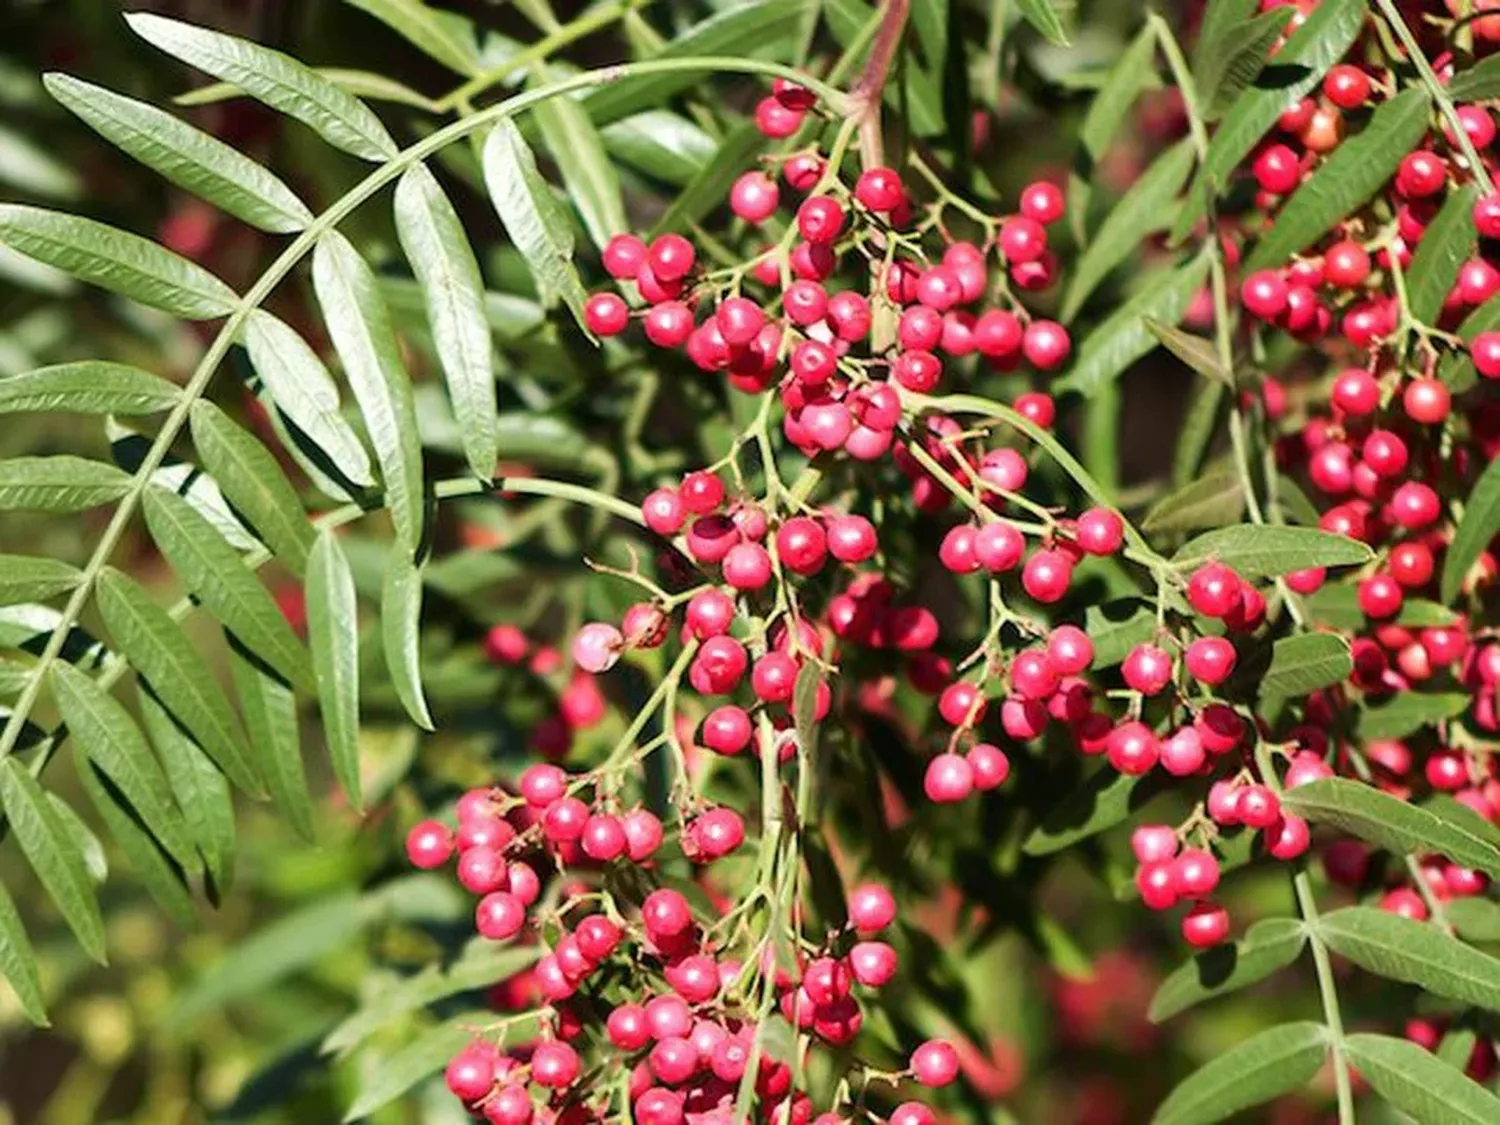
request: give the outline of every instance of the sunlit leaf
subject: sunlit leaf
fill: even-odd
[[[169,409],[180,397],[180,388],[159,377],[129,365],[100,361],[81,361],[47,367],[0,379],[0,414],[34,412],[68,412],[84,414],[152,414]]]
[[[204,863],[214,891],[220,893],[227,891],[232,881],[236,834],[231,791],[226,776],[177,723],[149,691],[143,689],[137,694],[143,723],[164,768],[172,794],[182,814],[185,824]]]
[[[91,676],[62,660],[51,665],[51,684],[56,702],[78,750],[118,787],[152,835],[179,863],[190,864],[195,850],[182,816],[172,799],[165,775],[128,710],[110,694],[99,686]]]
[[[354,97],[290,56],[249,41],[145,12],[129,12],[124,17],[134,32],[157,48],[202,71],[231,84],[277,110],[309,126],[332,145],[366,160],[383,161],[395,155],[398,149],[384,126],[370,109]]]
[[[0,760],[0,802],[16,839],[43,886],[90,957],[102,964],[106,959],[104,927],[94,889],[80,849],[70,829],[34,778],[14,756]]]
[[[1329,948],[1369,972],[1385,978],[1413,984],[1434,994],[1491,1010],[1500,1010],[1500,960],[1480,951],[1431,925],[1375,907],[1347,907],[1321,916],[1316,931]]]
[[[430,730],[434,728],[422,685],[420,665],[420,621],[422,601],[422,568],[411,560],[408,552],[398,546],[389,557],[385,570],[381,604],[382,637],[386,664],[398,697],[408,714],[418,725]]]
[[[164,849],[160,841],[144,828],[126,798],[92,762],[81,758],[76,763],[80,782],[114,841],[124,853],[132,869],[155,901],[181,926],[188,928],[196,923],[197,913],[185,871],[178,860]]]
[[[1376,1092],[1394,1107],[1408,1114],[1421,1125],[1486,1125],[1500,1119],[1500,1098],[1421,1047],[1406,1040],[1371,1034],[1354,1034],[1347,1037],[1345,1045],[1349,1061]]]
[[[44,76],[44,83],[53,97],[112,143],[180,187],[216,205],[245,222],[273,233],[294,233],[312,222],[312,213],[278,177],[238,151],[167,112],[68,75],[55,73]]]
[[[10,986],[25,1017],[33,1024],[42,1027],[51,1025],[47,1017],[35,953],[14,903],[4,886],[0,883],[0,975]]]
[[[430,56],[460,74],[473,76],[479,70],[479,54],[472,23],[454,13],[434,9],[421,0],[344,0],[349,4],[368,13],[388,26]]]
[[[312,690],[312,668],[306,652],[271,594],[225,540],[191,505],[171,491],[155,487],[146,489],[143,506],[151,536],[187,587],[235,637],[292,684]]]
[[[571,203],[576,207],[592,242],[601,251],[612,236],[625,232],[628,226],[619,177],[605,150],[600,134],[587,113],[577,101],[566,97],[550,98],[534,108],[543,142],[557,167]]]
[[[420,283],[438,357],[441,361],[471,471],[483,481],[493,478],[500,449],[496,427],[497,404],[490,333],[483,309],[484,286],[476,259],[454,208],[431,172],[420,163],[407,171],[397,185],[395,203],[397,229],[407,258]]]
[[[1172,558],[1173,565],[1182,569],[1195,568],[1205,562],[1216,561],[1231,567],[1242,577],[1251,579],[1277,576],[1301,569],[1364,564],[1374,556],[1365,543],[1347,537],[1308,528],[1265,526],[1235,526],[1208,532],[1195,538],[1181,548]]]
[[[14,555],[0,555],[0,606],[32,601],[44,601],[75,588],[82,582],[83,574],[71,565],[50,558]]]
[[[306,583],[308,631],[325,735],[335,773],[354,807],[362,806],[359,741],[359,660],[358,615],[354,583],[346,558],[332,532],[321,532],[312,552]]]
[[[331,230],[318,242],[313,261],[313,284],[334,344],[363,415],[382,471],[386,502],[402,542],[413,552],[423,536],[423,467],[411,386],[384,300],[380,297],[373,272],[346,238]]]
[[[240,788],[255,795],[263,792],[238,723],[231,708],[207,666],[178,625],[144,588],[125,575],[106,567],[97,585],[98,607],[113,640],[173,716],[191,732],[203,748]]]
[[[321,451],[344,478],[361,487],[375,484],[368,453],[342,415],[338,387],[318,356],[295,330],[270,314],[257,309],[246,322],[245,339],[252,363],[278,408]]]
[[[1287,790],[1282,796],[1282,807],[1313,822],[1330,825],[1400,855],[1440,854],[1463,866],[1481,870],[1493,877],[1500,877],[1500,849],[1473,828],[1454,818],[1446,818],[1398,799],[1371,786],[1341,778],[1328,778]]]
[[[290,825],[308,842],[315,839],[311,798],[302,761],[297,706],[293,691],[277,677],[263,670],[236,647],[231,658],[231,672],[251,745],[255,747],[270,796]]]
[[[85,281],[185,319],[206,320],[222,317],[233,311],[238,299],[233,291],[210,272],[150,240],[89,219],[20,204],[0,204],[0,241],[13,250]]]
[[[484,179],[492,202],[512,242],[527,263],[545,302],[560,299],[566,303],[579,323],[583,324],[584,288],[573,263],[574,239],[568,220],[536,166],[534,155],[512,120],[502,119],[490,133],[483,148]]]
[[[1353,659],[1349,643],[1343,638],[1329,634],[1301,634],[1280,639],[1273,644],[1269,666],[1260,681],[1259,687],[1262,695],[1292,699],[1301,698],[1347,679],[1353,672]]]
[[[20,457],[0,461],[0,510],[38,510],[59,513],[79,512],[118,500],[131,490],[131,477],[109,464],[68,455],[60,454],[46,457]]]

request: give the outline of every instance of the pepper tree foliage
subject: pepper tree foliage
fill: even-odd
[[[143,12],[125,21],[149,45],[215,79],[185,102],[256,99],[356,160],[316,211],[278,175],[173,113],[66,74],[44,76],[50,96],[117,147],[263,237],[253,280],[235,288],[173,249],[82,217],[21,203],[0,205],[0,240],[9,251],[203,328],[201,355],[183,384],[123,362],[67,361],[0,380],[0,412],[90,415],[110,440],[109,458],[60,453],[0,460],[0,509],[106,514],[80,566],[38,554],[0,558],[5,700],[0,779],[5,831],[87,956],[107,958],[96,825],[163,908],[184,922],[233,891],[236,791],[317,835],[303,742],[321,745],[340,793],[424,869],[458,861],[459,917],[447,877],[382,866],[369,890],[272,924],[288,970],[379,924],[405,949],[321,1044],[362,1074],[349,1116],[365,1117],[435,1078],[487,1121],[995,1120],[1007,1114],[983,1055],[996,942],[1014,932],[1063,973],[1087,972],[1088,918],[1058,919],[1047,893],[1075,857],[1135,913],[1177,907],[1190,956],[1149,1003],[1156,1022],[1303,965],[1306,1017],[1237,1036],[1168,1093],[1153,1121],[1210,1122],[1307,1087],[1352,1123],[1359,1093],[1422,1121],[1499,1121],[1486,1014],[1500,1008],[1500,963],[1476,945],[1499,936],[1500,788],[1490,775],[1500,658],[1488,618],[1500,517],[1489,379],[1500,375],[1500,274],[1487,260],[1500,220],[1490,163],[1493,21],[1386,0],[1210,1],[1189,37],[1152,12],[1086,101],[1074,171],[1055,187],[985,140],[985,117],[1009,82],[1044,100],[1039,55],[1074,48],[1051,3],[760,0],[651,20],[634,0],[600,4],[563,23],[544,2],[518,4],[540,33],[525,45],[416,0],[348,0],[461,79],[438,100],[368,71],[319,70],[254,42]],[[1195,376],[1164,481],[1122,486],[1117,444],[1125,372],[1152,355]],[[1181,125],[1115,199],[1100,183],[1112,139],[1151,88],[1173,90]],[[0,886],[0,969],[28,1019],[46,1023],[44,987],[14,896]],[[1340,999],[1365,974],[1418,987],[1420,1020],[1388,1005],[1353,1030]],[[270,982],[233,956],[183,1007],[203,1009]],[[1269,866],[1290,891],[1233,918],[1215,897]],[[172,602],[125,565],[123,546],[144,533],[183,592]],[[615,27],[631,61],[578,71],[558,52]],[[368,724],[409,723],[398,762],[373,762]],[[56,789],[65,757],[95,815],[86,822]],[[666,207],[638,215],[628,185],[667,185]],[[505,621],[478,616],[500,591]]]

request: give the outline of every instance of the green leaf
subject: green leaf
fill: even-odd
[[[752,156],[764,146],[765,139],[752,120],[741,125],[727,135],[713,156],[689,184],[674,196],[670,205],[657,221],[653,229],[653,235],[671,231],[685,231],[702,220],[722,204],[732,184],[741,175]]]
[[[218,958],[196,981],[178,995],[165,1020],[169,1028],[181,1029],[229,1003],[261,994],[334,953],[348,953],[348,946],[367,921],[352,892],[335,892],[276,920]]]
[[[233,422],[223,411],[207,400],[199,400],[191,407],[190,420],[193,443],[205,467],[219,485],[224,496],[280,560],[300,576],[304,571],[314,534],[295,489],[287,479],[275,457],[254,436]]]
[[[1326,584],[1304,600],[1312,619],[1318,623],[1346,630],[1358,630],[1364,628],[1367,619],[1359,603],[1357,586],[1342,584]],[[1392,623],[1411,628],[1447,626],[1455,623],[1457,616],[1452,610],[1426,599],[1412,598],[1406,600]]]
[[[1473,1028],[1459,1025],[1451,1027],[1445,1031],[1435,1055],[1441,1061],[1451,1067],[1461,1070],[1467,1065],[1477,1041],[1477,1036]]]
[[[1352,1034],[1345,1039],[1347,1059],[1379,1095],[1397,1109],[1409,1115],[1420,1125],[1488,1125],[1500,1119],[1500,1098],[1416,1044],[1401,1039],[1371,1034]]]
[[[338,387],[322,362],[297,331],[270,314],[257,309],[247,320],[244,339],[253,366],[262,379],[276,405],[348,480],[358,486],[373,486],[374,479],[367,451],[342,415]]]
[[[1330,949],[1367,971],[1387,979],[1413,984],[1431,993],[1493,1011],[1500,1010],[1500,961],[1431,925],[1376,908],[1355,906],[1323,914],[1316,931]]]
[[[1207,532],[1184,545],[1172,558],[1172,564],[1181,569],[1193,568],[1213,559],[1232,567],[1242,577],[1249,579],[1279,576],[1300,569],[1364,564],[1374,557],[1368,545],[1351,538],[1308,528],[1273,526],[1238,526]]]
[[[1069,46],[1069,40],[1060,18],[1051,0],[1017,0],[1016,7],[1025,20],[1051,43],[1064,47]]]
[[[1260,681],[1259,689],[1262,696],[1290,699],[1302,698],[1323,688],[1342,682],[1353,672],[1353,660],[1349,642],[1335,634],[1297,634],[1274,642],[1269,667]]]
[[[761,0],[732,6],[676,35],[668,45],[650,57],[661,60],[722,55],[789,58],[812,0]],[[581,101],[599,127],[644,110],[660,108],[676,95],[703,82],[702,71],[668,72],[621,79],[588,93]]]
[[[1238,522],[1245,509],[1245,498],[1237,473],[1230,469],[1203,476],[1161,499],[1147,512],[1140,526],[1143,531],[1151,533],[1195,530],[1221,527]]]
[[[59,212],[17,204],[0,204],[0,242],[17,252],[85,281],[188,320],[206,320],[227,316],[239,300],[233,291],[210,272],[153,242],[99,222]]]
[[[31,774],[15,757],[0,759],[0,803],[10,823],[18,843],[47,892],[90,957],[101,964],[107,963],[103,921],[83,855],[70,829]]]
[[[33,1024],[39,1027],[50,1026],[41,989],[36,956],[14,903],[4,886],[0,883],[0,977],[9,983],[24,1016]]]
[[[1297,1089],[1309,1082],[1324,1062],[1328,1048],[1328,1033],[1322,1025],[1306,1021],[1276,1026],[1246,1038],[1197,1070],[1174,1089],[1152,1118],[1152,1125],[1207,1125]]]
[[[1134,296],[1094,330],[1083,342],[1071,371],[1066,377],[1053,383],[1053,393],[1072,391],[1088,397],[1106,383],[1117,379],[1134,363],[1155,349],[1158,342],[1147,326],[1147,318],[1174,325],[1182,318],[1193,296],[1201,286],[1208,270],[1208,258],[1198,255],[1182,266],[1160,272]]]
[[[190,928],[196,924],[197,912],[184,869],[140,823],[126,799],[90,761],[78,758],[75,763],[82,787],[108,828],[111,835],[154,900],[182,927]]]
[[[1395,172],[1402,159],[1411,152],[1428,130],[1433,106],[1425,90],[1413,87],[1380,104],[1365,127],[1356,135],[1345,138],[1279,210],[1275,223],[1256,245],[1244,267],[1246,273],[1281,265],[1295,253],[1308,247],[1355,210],[1367,203]]]
[[[1324,0],[1290,36],[1272,64],[1278,81],[1258,84],[1246,89],[1228,109],[1214,134],[1203,165],[1172,228],[1171,242],[1180,242],[1204,215],[1210,186],[1216,195],[1229,181],[1233,172],[1283,113],[1316,86],[1330,67],[1340,61],[1366,24],[1367,12],[1364,0]]]
[[[1184,138],[1156,158],[1123,195],[1102,223],[1076,264],[1064,296],[1061,318],[1069,323],[1096,287],[1136,251],[1147,237],[1169,225],[1175,200],[1193,166],[1195,154],[1190,139]]]
[[[55,701],[79,751],[116,785],[141,819],[144,826],[180,864],[191,863],[195,848],[181,814],[170,798],[167,778],[128,710],[90,676],[63,660],[51,665],[50,677]]]
[[[231,671],[251,745],[255,747],[272,800],[297,833],[309,843],[315,840],[311,799],[302,760],[296,700],[290,688],[246,657],[236,646],[231,659]]]
[[[235,846],[235,824],[231,792],[224,774],[183,730],[149,691],[143,689],[137,694],[143,722],[164,767],[170,788],[217,893],[227,891],[232,881]]]
[[[337,1026],[322,1043],[323,1052],[343,1054],[362,1042],[383,1025],[397,1017],[460,993],[489,987],[526,969],[538,959],[539,951],[536,947],[504,945],[477,938],[451,966],[428,965],[419,972],[375,993],[367,1003]]]
[[[310,558],[306,582],[308,632],[325,735],[335,773],[354,808],[362,807],[359,738],[359,653],[358,616],[355,587],[348,563],[333,531],[321,531]]]
[[[1479,195],[1478,186],[1471,183],[1450,192],[1441,209],[1424,230],[1412,260],[1404,272],[1409,309],[1413,318],[1423,324],[1435,324],[1446,297],[1457,278],[1460,268],[1473,254],[1478,241],[1478,233],[1473,221],[1473,206]]]
[[[307,653],[272,596],[243,561],[241,556],[185,499],[166,489],[153,486],[144,491],[143,504],[146,522],[157,545],[192,594],[197,597],[224,627],[290,683],[312,691],[312,669]]]
[[[134,32],[165,53],[234,86],[253,97],[312,128],[330,144],[363,159],[380,162],[397,155],[397,146],[379,119],[365,104],[290,56],[248,41],[152,14],[131,11],[124,17]]]
[[[1443,602],[1451,602],[1458,596],[1468,573],[1500,528],[1500,460],[1490,460],[1465,501],[1463,515],[1454,533],[1453,539],[1446,552],[1440,580],[1440,596]]]
[[[1462,393],[1472,388],[1478,381],[1478,375],[1472,361],[1471,353],[1466,349],[1451,349],[1445,353],[1439,367],[1439,377],[1454,394]],[[1466,343],[1471,343],[1480,333],[1500,330],[1500,295],[1491,298],[1468,314],[1457,328],[1457,335]]]
[[[1500,877],[1500,849],[1479,832],[1454,817],[1443,817],[1400,800],[1370,786],[1343,778],[1330,778],[1287,790],[1282,797],[1282,807],[1313,822],[1327,824],[1399,855],[1440,854],[1460,865],[1480,870],[1493,877]]]
[[[423,536],[423,467],[411,384],[401,360],[400,350],[385,303],[379,294],[373,272],[345,237],[331,230],[318,242],[313,261],[314,287],[332,339],[361,410],[381,468],[386,500],[401,542],[413,552]]]
[[[1085,614],[1084,628],[1093,643],[1094,655],[1091,667],[1097,670],[1119,665],[1133,648],[1152,639],[1157,631],[1156,615],[1137,599],[1131,598],[1088,607]]]
[[[420,620],[422,600],[422,568],[411,560],[410,554],[398,545],[388,557],[384,575],[381,606],[382,637],[386,664],[397,695],[408,715],[422,728],[432,730],[434,726],[422,688],[420,665]]]
[[[97,602],[105,624],[117,646],[176,720],[182,723],[214,761],[239,787],[255,796],[263,792],[257,772],[252,768],[243,734],[229,704],[211,672],[180,627],[144,588],[122,573],[106,567],[97,584]]]
[[[1147,317],[1146,325],[1151,334],[1177,358],[1198,374],[1233,388],[1233,374],[1222,366],[1214,344],[1210,341]]]
[[[1153,1022],[1161,1023],[1196,1005],[1254,984],[1296,961],[1306,944],[1307,928],[1300,920],[1275,918],[1260,921],[1251,926],[1242,940],[1231,945],[1221,945],[1198,954],[1174,971],[1162,982],[1152,999],[1148,1015]]]
[[[1472,701],[1468,694],[1460,692],[1435,693],[1429,692],[1407,691],[1396,694],[1385,702],[1377,703],[1366,702],[1355,714],[1354,734],[1361,743],[1374,739],[1401,739],[1418,731],[1456,717],[1464,712]]]
[[[71,513],[101,506],[119,499],[131,491],[131,477],[109,464],[68,455],[59,455],[43,457],[21,457],[0,461],[0,510],[39,510],[57,513]]]
[[[1023,849],[1027,855],[1037,856],[1053,854],[1120,824],[1163,790],[1160,781],[1122,774],[1110,769],[1101,769],[1090,775],[1083,784],[1047,813],[1025,841]]]
[[[102,887],[109,877],[109,863],[101,840],[70,805],[57,794],[49,791],[45,795],[47,804],[56,815],[62,828],[82,858],[85,870],[93,883]]]
[[[567,195],[580,216],[593,244],[601,251],[610,238],[627,230],[628,225],[619,177],[605,150],[599,131],[578,101],[567,97],[556,97],[537,104],[533,110],[542,138],[561,176]]]
[[[1447,916],[1461,937],[1472,942],[1491,943],[1500,942],[1500,904],[1489,899],[1470,897],[1453,900],[1447,904]]]
[[[1447,85],[1447,93],[1450,99],[1457,103],[1488,100],[1500,97],[1500,57],[1491,56],[1477,62],[1472,66],[1456,74]]]
[[[169,113],[66,74],[52,73],[42,79],[52,97],[112,143],[178,186],[222,208],[225,212],[255,227],[275,233],[296,233],[312,222],[313,215],[284,182],[252,159]]]
[[[398,183],[395,198],[396,225],[403,249],[421,286],[436,351],[441,362],[471,471],[482,480],[493,479],[499,454],[499,438],[496,426],[497,404],[490,332],[483,306],[484,285],[478,265],[457,214],[435,177],[423,164],[411,167]]]
[[[129,365],[100,361],[82,361],[51,366],[0,379],[0,414],[31,412],[68,412],[86,414],[152,414],[168,409],[180,399],[180,388],[159,377]]]
[[[56,595],[76,588],[84,578],[82,572],[67,564],[51,558],[0,554],[0,605],[11,605],[23,602],[44,601]]]
[[[717,146],[713,138],[692,121],[668,110],[648,110],[604,126],[601,135],[609,154],[619,162],[655,179],[680,187],[689,184],[712,160]]]
[[[1280,37],[1291,13],[1281,9],[1274,9],[1240,23],[1225,34],[1216,36],[1197,53],[1192,71],[1204,116],[1211,121],[1220,117],[1256,79],[1267,66],[1272,47]]]
[[[485,1017],[471,1012],[455,1017],[416,1036],[380,1062],[343,1118],[343,1122],[351,1122],[367,1116],[396,1099],[419,1083],[442,1070],[450,1059],[475,1037],[476,1019],[483,1021]]]
[[[422,51],[459,74],[473,76],[479,72],[479,54],[472,25],[465,19],[453,13],[433,9],[421,0],[344,0],[350,5],[366,12],[387,25]]]
[[[484,179],[492,202],[514,246],[528,264],[544,302],[549,305],[563,299],[580,325],[584,324],[583,307],[586,293],[573,262],[574,242],[571,225],[537,168],[534,155],[512,120],[503,118],[488,135],[483,150]]]

